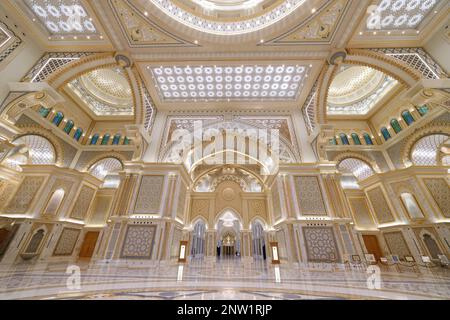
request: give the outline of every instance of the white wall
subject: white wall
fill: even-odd
[[[450,35],[448,35],[450,32],[450,18],[447,21],[431,39],[426,43],[424,47],[427,52],[436,60],[448,75],[450,72]]]

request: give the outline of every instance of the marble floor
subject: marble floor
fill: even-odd
[[[0,265],[0,299],[151,299],[174,300],[190,299],[201,300],[268,300],[337,299],[450,299],[450,270],[439,267],[430,268],[404,265],[382,266],[379,270],[379,286],[374,285],[373,276],[363,265],[325,264],[302,264],[273,266],[265,262],[234,260],[208,261],[199,260],[182,265],[174,263],[152,263],[132,261],[107,261],[67,263],[47,263],[25,264],[10,266]]]

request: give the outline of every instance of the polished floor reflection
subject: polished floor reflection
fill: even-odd
[[[450,270],[437,266],[430,268],[409,265],[381,266],[379,277],[376,273],[378,269],[368,270],[364,265],[324,264],[281,265],[277,267],[261,261],[246,261],[230,259],[217,261],[193,261],[187,264],[160,264],[130,261],[96,262],[79,262],[75,264],[59,263],[8,266],[0,265],[0,299],[167,299],[172,300],[187,299],[228,300],[253,299],[257,300],[300,299],[450,299]]]

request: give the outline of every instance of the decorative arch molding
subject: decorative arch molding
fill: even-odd
[[[81,59],[66,66],[62,67],[53,73],[48,77],[47,82],[54,88],[59,89],[75,79],[94,70],[121,66],[114,55],[110,53],[102,53],[87,56],[82,58]],[[133,103],[135,107],[135,122],[140,125],[143,121],[144,90],[142,87],[144,85],[139,76],[138,72],[134,66],[130,66],[130,68],[125,68],[125,75],[133,94]]]
[[[11,101],[5,106],[2,109],[0,116],[3,119],[7,119],[14,122],[18,119],[20,115],[28,109],[34,106],[39,104],[47,107],[51,107],[55,104],[52,98],[44,92],[35,91],[35,92],[24,93]]]
[[[231,207],[225,207],[215,215],[214,220],[214,228],[216,229],[218,225],[219,221],[224,214],[228,212],[231,212],[235,218],[239,221],[240,228],[242,229],[243,227],[243,216],[233,208]]]
[[[343,63],[352,65],[367,66],[384,73],[398,81],[399,83],[408,88],[414,86],[422,77],[421,73],[411,68],[406,64],[394,58],[374,51],[361,49],[349,49],[348,54]],[[328,90],[338,70],[338,65],[334,65],[327,65],[319,76],[318,85],[317,108],[315,114],[317,124],[327,124],[327,110]]]
[[[207,219],[204,217],[200,215],[196,215],[191,221],[191,222],[189,230],[192,231],[193,231],[197,223],[201,222],[205,225],[205,229],[207,230],[209,229],[209,225]]]
[[[413,148],[416,143],[422,138],[430,135],[437,134],[442,134],[450,136],[450,128],[447,123],[433,123],[435,124],[428,125],[418,130],[409,137],[406,142],[403,146],[401,152],[401,159],[405,167],[412,165],[411,154]]]
[[[258,223],[260,223],[263,228],[264,231],[267,231],[268,225],[264,218],[258,215],[255,215],[249,222],[249,228],[251,231],[253,224]]]
[[[29,135],[35,135],[40,136],[44,138],[50,142],[53,147],[55,151],[55,165],[60,166],[64,166],[64,153],[63,149],[61,145],[51,132],[45,129],[37,127],[21,127],[22,132],[12,138],[11,142],[21,137]]]
[[[347,151],[340,153],[333,158],[333,162],[336,162],[337,165],[341,162],[346,159],[353,158],[360,160],[367,164],[374,172],[375,173],[380,173],[381,171],[378,166],[376,162],[373,160],[364,155],[354,152]]]
[[[88,172],[90,168],[100,161],[107,158],[114,158],[121,162],[123,167],[124,165],[124,164],[127,160],[124,155],[121,154],[116,152],[107,152],[92,158],[83,168],[81,171],[84,172]]]

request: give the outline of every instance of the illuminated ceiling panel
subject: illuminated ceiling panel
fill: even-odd
[[[366,26],[367,30],[393,30],[416,29],[424,19],[433,9],[439,1],[437,0],[382,0],[375,7],[367,19]]]
[[[343,66],[333,80],[329,89],[327,104],[327,114],[332,115],[364,115],[374,108],[378,102],[390,92],[399,82],[381,72],[369,67],[357,66]]]
[[[262,100],[295,101],[301,91],[304,81],[308,76],[311,66],[292,65],[212,65],[210,66],[170,66],[148,67],[161,99],[166,102],[175,101],[209,101],[214,100],[219,101],[226,100]]]
[[[38,21],[49,34],[51,36],[76,36],[99,37],[98,29],[89,14],[86,8],[80,0],[23,0],[33,21]]]
[[[121,68],[115,68],[113,69],[98,69],[88,73],[72,81],[68,84],[68,89],[90,109],[98,116],[122,115],[126,116],[130,116],[134,114],[132,91],[126,76]]]
[[[167,0],[153,0],[152,3],[153,4],[166,14],[179,22],[187,26],[200,31],[220,35],[224,35],[243,34],[253,32],[267,27],[289,15],[306,2],[306,0],[289,0],[283,1],[277,6],[272,9],[257,16],[242,20],[228,21],[219,21],[203,17],[192,13],[182,8],[175,3],[175,1]]]

